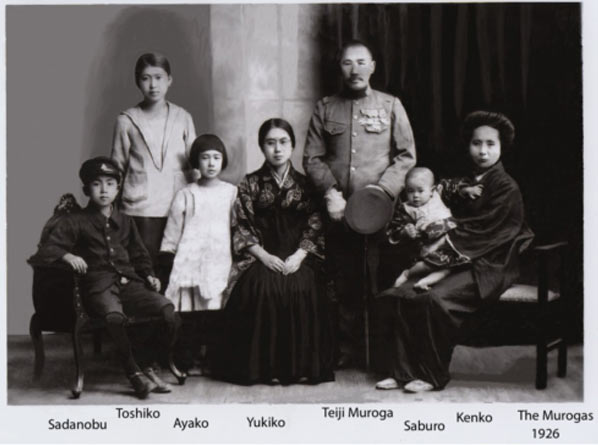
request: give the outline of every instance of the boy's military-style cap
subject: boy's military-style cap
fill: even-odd
[[[90,159],[84,162],[81,167],[79,172],[79,176],[83,184],[88,184],[94,180],[101,176],[107,176],[115,178],[120,184],[121,178],[121,173],[116,163],[111,158],[101,156]]]

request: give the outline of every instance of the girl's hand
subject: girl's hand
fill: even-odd
[[[161,284],[159,279],[155,277],[151,276],[147,276],[146,279],[149,284],[154,291],[159,292],[161,287]]]
[[[472,200],[474,200],[481,196],[483,191],[483,185],[479,184],[478,185],[472,186],[467,186],[460,188],[459,192],[461,196],[466,197]]]
[[[70,265],[75,272],[82,274],[86,274],[88,268],[87,264],[83,258],[76,255],[70,253],[66,253],[62,258],[63,261]]]
[[[418,232],[416,228],[413,224],[407,224],[403,229],[402,231],[404,235],[412,239],[413,239],[417,238]]]
[[[275,272],[284,273],[285,268],[285,264],[283,260],[276,256],[265,252],[258,257],[258,258],[266,267]]]
[[[284,261],[278,257],[274,255],[269,254],[264,248],[256,244],[249,247],[248,248],[249,253],[259,260],[261,262],[269,269],[273,271],[282,273],[285,267],[284,265]]]
[[[306,251],[300,248],[296,252],[287,258],[284,263],[285,267],[283,271],[283,275],[287,275],[295,273],[300,267],[303,261],[307,255]]]

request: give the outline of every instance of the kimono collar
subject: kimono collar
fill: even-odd
[[[113,226],[117,229],[122,226],[123,221],[123,217],[122,213],[118,210],[118,206],[114,202],[112,213],[109,218],[105,216],[90,202],[83,211],[87,214],[91,222],[98,228],[102,230],[107,221]]]
[[[260,175],[264,182],[273,182],[277,185],[279,189],[286,189],[291,187],[295,184],[296,180],[296,171],[289,160],[287,169],[280,183],[275,177],[275,174],[270,165],[266,161],[259,170]]]
[[[484,169],[474,169],[472,175],[476,182],[479,182],[490,173],[493,172],[504,172],[504,168],[501,161],[500,160],[495,163],[495,164],[488,168]]]
[[[288,176],[290,169],[291,164],[288,160],[284,170],[284,172],[280,176],[273,167],[268,164],[268,166],[270,169],[273,178],[279,187],[280,188],[282,188],[285,181]]]

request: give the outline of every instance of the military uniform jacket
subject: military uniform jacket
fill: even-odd
[[[404,179],[407,171],[415,165],[415,146],[412,130],[406,112],[399,99],[388,94],[368,88],[364,97],[354,98],[341,94],[323,98],[317,104],[309,126],[304,152],[303,165],[306,172],[318,190],[323,193],[335,185],[348,198],[352,193],[370,184],[377,184],[395,199],[404,186]]]

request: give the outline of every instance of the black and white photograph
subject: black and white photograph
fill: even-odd
[[[590,134],[594,119],[587,32],[598,15],[586,2],[228,3],[4,3],[5,188],[5,323],[0,416],[0,442],[236,442],[591,443],[597,436],[595,331],[591,311],[592,220],[587,202],[593,198]]]

